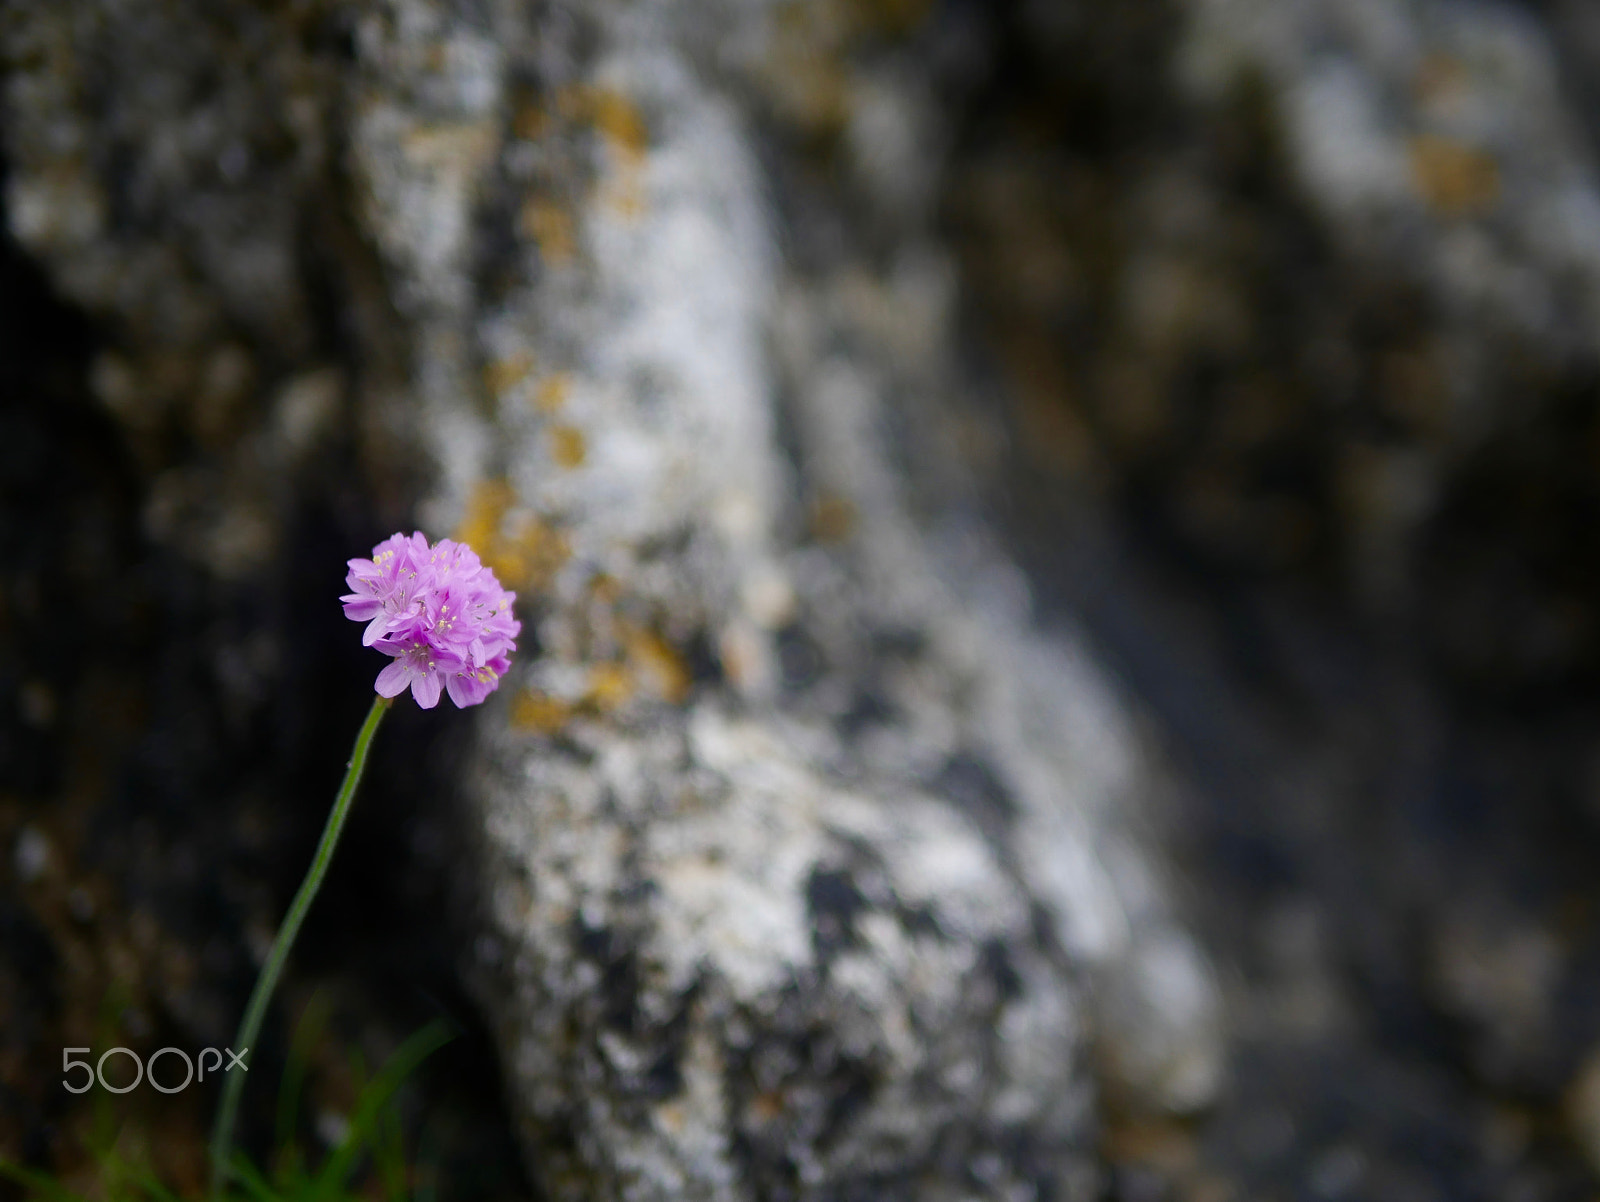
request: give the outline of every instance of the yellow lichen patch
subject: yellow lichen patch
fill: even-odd
[[[1433,135],[1420,135],[1410,143],[1410,157],[1414,180],[1419,193],[1434,208],[1445,215],[1454,217],[1467,216],[1486,211],[1498,200],[1500,189],[1499,168],[1492,156],[1482,150]]]
[[[737,689],[742,691],[761,681],[768,663],[760,634],[748,623],[736,622],[731,624],[722,632],[717,648],[720,664],[727,679]]]
[[[932,8],[931,0],[848,0],[854,22],[859,28],[876,34],[892,36],[910,33],[922,24]]]
[[[499,145],[499,130],[495,123],[485,120],[464,122],[448,122],[410,127],[401,138],[401,150],[409,164],[437,174],[441,177],[466,182],[476,178],[493,156]]]
[[[585,85],[575,85],[561,90],[556,97],[557,108],[564,118],[575,123],[587,123],[597,131],[619,167],[603,187],[601,200],[626,219],[636,219],[645,211],[646,199],[640,169],[649,145],[649,134],[644,118],[634,103],[619,91]]]
[[[521,104],[516,110],[512,119],[512,132],[516,138],[528,141],[536,141],[548,132],[551,123],[549,115],[542,106],[533,102]]]
[[[866,41],[904,37],[924,22],[932,8],[931,0],[790,0],[776,8],[775,32],[768,45],[769,98],[785,121],[792,123],[823,144],[839,135],[848,127],[855,113],[856,95],[852,80],[852,59]]]
[[[511,709],[511,722],[518,728],[542,734],[552,734],[562,730],[573,715],[573,709],[565,702],[544,692],[531,688],[524,688],[513,697]]]
[[[570,378],[567,373],[557,372],[542,380],[535,394],[535,405],[541,412],[552,413],[558,411],[565,403],[570,392]]]
[[[556,96],[557,109],[567,120],[590,123],[620,155],[628,159],[639,160],[649,145],[648,131],[642,115],[632,101],[620,92],[610,89],[578,84],[561,89]]]
[[[491,479],[478,482],[468,499],[464,514],[454,533],[454,538],[469,545],[487,560],[487,550],[499,540],[502,521],[507,511],[517,500],[516,493],[505,479]]]
[[[531,356],[524,353],[516,353],[505,358],[494,360],[484,367],[484,383],[490,394],[498,399],[512,391],[532,374],[535,364]]]
[[[455,533],[457,540],[470,544],[506,587],[525,590],[542,588],[570,556],[570,546],[563,535],[530,513],[512,511],[519,500],[510,485],[502,479],[481,481],[469,499],[464,516]]]
[[[552,428],[549,433],[551,458],[560,468],[575,468],[582,465],[586,456],[586,444],[582,431],[570,425],[560,425]]]
[[[674,648],[655,632],[623,624],[621,632],[630,662],[641,682],[647,684],[653,693],[672,704],[680,704],[687,699],[692,682],[692,676],[687,665]]]
[[[589,86],[581,83],[572,83],[561,87],[554,93],[554,108],[561,118],[567,121],[575,122],[587,119],[590,90]]]
[[[533,198],[524,203],[518,215],[519,232],[536,243],[543,257],[551,263],[569,262],[574,256],[577,245],[572,215],[557,204],[543,198]]]
[[[850,115],[850,82],[830,30],[813,27],[822,19],[812,14],[814,10],[808,5],[790,5],[778,11],[777,33],[769,48],[769,79],[772,85],[771,100],[784,120],[795,124],[813,138],[824,139],[836,136],[847,127]]]
[[[590,579],[588,585],[591,600],[601,605],[613,605],[622,596],[622,586],[620,581],[608,573],[601,571],[594,574]]]
[[[509,531],[494,541],[484,559],[504,582],[523,589],[539,589],[544,587],[570,556],[570,545],[563,534],[529,514],[519,514],[509,520]]]
[[[634,221],[643,216],[647,208],[645,192],[637,171],[629,170],[605,192],[605,201],[619,216],[628,221]]]
[[[749,1105],[749,1114],[756,1124],[766,1124],[776,1121],[784,1116],[786,1109],[784,1095],[776,1090],[768,1090],[755,1095]]]
[[[820,542],[839,542],[848,538],[854,529],[856,517],[855,508],[848,499],[833,493],[824,493],[818,496],[811,507],[809,526],[811,537]]]
[[[648,133],[642,116],[635,105],[620,93],[607,89],[591,89],[589,96],[589,115],[595,126],[613,147],[626,157],[633,159],[641,158],[648,147]]]
[[[626,703],[633,696],[634,686],[632,676],[626,665],[615,663],[604,663],[593,666],[589,675],[589,686],[584,699],[585,706],[590,706],[602,713],[612,712]]]
[[[1449,101],[1463,92],[1468,79],[1467,69],[1460,59],[1450,55],[1435,52],[1424,57],[1413,76],[1412,87],[1417,99],[1425,104],[1437,104]]]

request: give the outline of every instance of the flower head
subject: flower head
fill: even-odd
[[[459,708],[479,704],[496,688],[510,661],[521,626],[510,610],[516,594],[503,589],[494,574],[466,544],[445,538],[430,546],[421,532],[407,536],[397,533],[376,546],[371,559],[350,559],[347,584],[352,592],[341,598],[347,618],[368,623],[362,641],[394,658],[376,679],[376,691],[391,698],[410,687],[420,707],[434,708],[443,690]]]

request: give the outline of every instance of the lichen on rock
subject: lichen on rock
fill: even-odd
[[[1161,769],[1081,637],[1033,628],[1022,581],[979,514],[967,435],[983,432],[954,343],[953,268],[933,226],[940,116],[916,46],[896,39],[920,18],[840,1],[801,19],[785,4],[472,5],[392,0],[373,6],[179,6],[137,24],[152,53],[91,90],[87,81],[124,26],[110,9],[82,28],[43,6],[7,18],[11,225],[74,299],[109,323],[119,348],[96,372],[108,405],[151,450],[154,532],[212,570],[247,579],[282,532],[284,475],[317,438],[348,434],[387,505],[409,494],[429,532],[469,537],[508,587],[537,596],[525,615],[532,654],[485,710],[462,786],[482,827],[464,876],[483,900],[475,977],[501,1046],[533,1173],[552,1198],[1092,1195],[1098,1071],[1134,1106],[1187,1112],[1217,1088],[1222,1039],[1209,968],[1176,922],[1140,813]],[[233,390],[203,455],[166,440],[164,421],[209,396],[207,379]],[[214,79],[202,63],[215,39],[241,39],[245,68]],[[319,289],[340,309],[337,369],[313,319]],[[830,183],[808,145],[836,141],[849,177]],[[797,55],[816,70],[800,82],[778,69]]]

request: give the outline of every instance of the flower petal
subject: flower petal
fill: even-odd
[[[348,619],[356,621],[367,621],[382,611],[382,603],[378,598],[355,595],[340,598],[344,608],[344,614]]]
[[[394,535],[375,546],[371,559],[349,560],[348,593],[341,598],[347,618],[364,623],[363,642],[398,660],[381,676],[386,696],[410,687],[422,707],[433,708],[446,687],[457,706],[476,705],[497,687],[522,626],[511,610],[515,599],[469,545],[448,538],[431,545],[421,531]]]
[[[476,704],[462,682],[470,677],[467,673],[459,673],[447,677],[445,681],[446,690],[453,703],[459,708],[463,709]]]
[[[396,697],[405,690],[411,679],[412,674],[409,663],[402,658],[393,661],[380,672],[375,682],[375,690],[381,696],[388,698]]]
[[[418,705],[424,709],[432,709],[438,704],[441,693],[441,683],[437,671],[424,671],[417,674],[412,683],[412,693]]]

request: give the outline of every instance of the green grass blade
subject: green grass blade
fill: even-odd
[[[82,1198],[64,1187],[47,1174],[0,1159],[0,1175],[32,1191],[34,1196],[40,1196],[53,1202],[85,1202]]]
[[[288,1202],[288,1198],[274,1190],[250,1161],[241,1153],[235,1156],[232,1162],[231,1171],[235,1180],[240,1183],[255,1202]]]
[[[323,1165],[315,1180],[311,1196],[320,1199],[332,1198],[344,1186],[364,1145],[371,1136],[383,1107],[398,1088],[428,1056],[453,1038],[454,1034],[443,1021],[436,1021],[409,1037],[389,1059],[374,1079],[363,1091],[346,1137]]]
[[[148,1170],[140,1170],[133,1175],[133,1179],[149,1196],[159,1202],[181,1202],[177,1195],[167,1188]]]
[[[401,1121],[395,1107],[389,1106],[380,1113],[374,1140],[374,1160],[383,1187],[385,1202],[406,1202],[407,1168],[405,1157]]]
[[[299,1103],[304,1087],[312,1051],[326,1029],[331,1007],[324,994],[317,992],[308,1002],[295,1029],[279,1092],[274,1141],[274,1176],[280,1188],[286,1188],[295,1179],[305,1180],[295,1139]]]

